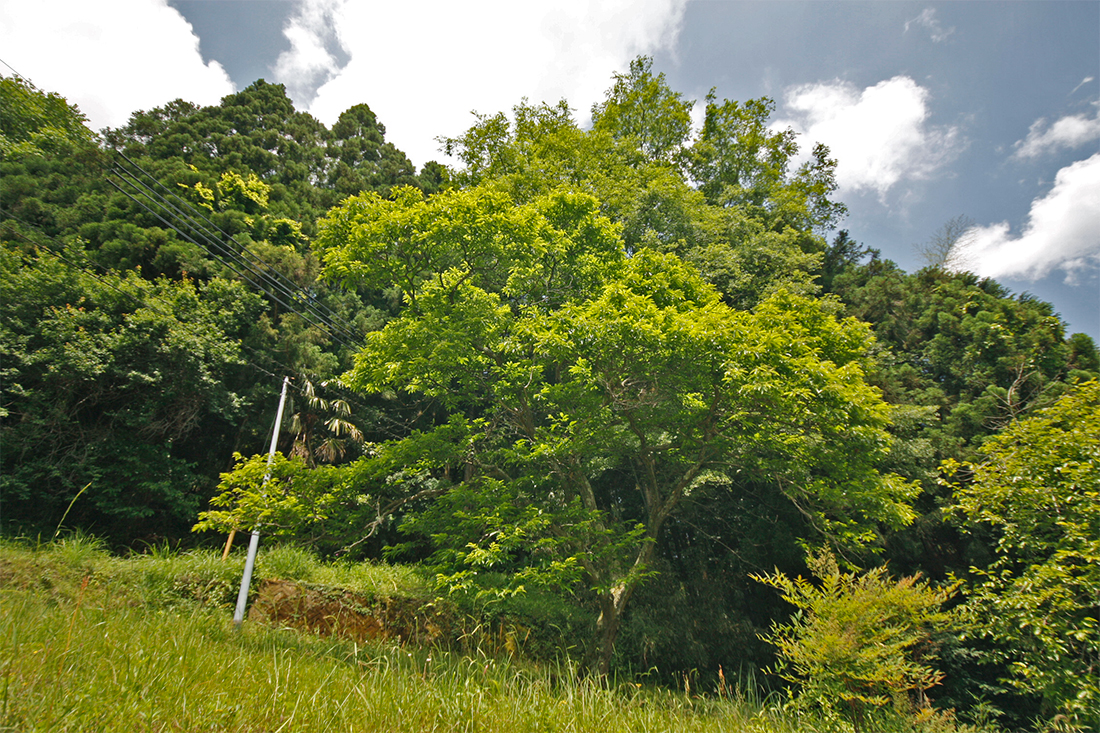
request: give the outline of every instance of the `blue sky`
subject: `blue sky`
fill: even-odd
[[[973,225],[955,259],[959,266],[996,278],[1011,289],[1051,301],[1071,326],[1100,340],[1100,6],[1097,0],[1006,2],[619,0],[518,3],[513,0],[371,2],[362,0],[0,0],[0,59],[45,89],[62,93],[81,107],[96,128],[124,124],[130,112],[157,106],[178,97],[208,105],[261,77],[286,84],[295,104],[329,125],[352,104],[367,102],[387,127],[387,137],[419,164],[441,157],[435,137],[460,133],[471,121],[470,111],[494,113],[521,101],[569,101],[582,121],[611,81],[638,54],[650,54],[673,88],[700,102],[712,87],[720,98],[742,100],[766,95],[776,101],[775,123],[796,128],[806,149],[815,141],[826,142],[839,162],[840,199],[851,209],[843,228],[911,272],[923,264],[916,248],[953,217],[966,216]]]

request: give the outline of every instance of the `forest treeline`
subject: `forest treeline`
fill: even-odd
[[[294,109],[282,86],[260,81],[208,108],[181,101],[133,114],[127,126],[92,133],[78,109],[18,78],[0,78],[0,380],[0,517],[5,535],[52,536],[61,525],[104,537],[119,550],[163,543],[221,545],[228,531],[255,527],[329,557],[418,561],[446,588],[478,588],[504,596],[539,586],[588,611],[592,623],[569,642],[596,673],[649,674],[661,680],[768,668],[857,728],[872,711],[954,707],[1017,729],[1042,720],[1097,730],[1100,704],[1100,483],[1100,356],[1090,336],[1070,333],[1049,304],[939,263],[909,274],[845,230],[829,151],[821,145],[800,156],[796,134],[771,127],[772,101],[706,99],[703,127],[693,133],[687,101],[642,57],[617,76],[585,129],[567,104],[519,104],[508,113],[480,115],[466,133],[440,142],[457,167],[432,162],[417,171],[365,103],[348,109],[331,128]],[[827,624],[865,618],[864,645],[821,666]],[[265,452],[283,376],[293,387],[269,483]],[[869,647],[895,649],[888,663],[859,657]],[[887,639],[874,634],[904,626],[911,635]]]

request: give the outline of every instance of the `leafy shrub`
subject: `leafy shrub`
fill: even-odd
[[[1009,664],[1011,682],[1022,690],[1042,695],[1049,716],[1069,725],[1100,731],[1100,624],[1097,617],[1097,600],[1100,596],[1100,446],[1100,382],[1092,381],[1076,385],[1052,406],[1012,425],[982,446],[983,461],[979,464],[945,463],[945,469],[953,478],[956,518],[990,528],[995,539],[993,562],[986,568],[971,568],[974,581],[965,607],[972,634],[1001,646],[988,654],[988,661]]]
[[[935,589],[913,576],[894,581],[883,567],[862,574],[841,572],[833,555],[824,552],[809,557],[809,567],[821,582],[817,586],[801,576],[793,579],[779,572],[754,578],[781,591],[783,598],[798,609],[787,624],[775,623],[765,639],[777,647],[779,675],[800,687],[791,704],[797,709],[820,711],[832,730],[886,730],[896,726],[909,731],[916,722],[937,720],[924,693],[940,681],[943,675],[930,665],[935,655],[929,641],[933,629],[946,623],[949,615],[940,608],[952,596],[954,588]]]
[[[261,528],[265,535],[291,534],[307,524],[323,520],[333,500],[330,490],[331,472],[323,469],[311,469],[298,457],[287,458],[278,452],[270,456],[256,455],[246,458],[234,452],[235,465],[232,471],[221,474],[220,493],[210,500],[211,507],[222,507],[201,512],[193,531],[213,530],[223,532]]]

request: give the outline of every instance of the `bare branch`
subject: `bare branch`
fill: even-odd
[[[971,239],[975,223],[972,219],[964,215],[958,215],[941,226],[926,243],[913,245],[928,268],[947,270],[957,269],[962,263],[962,252]]]

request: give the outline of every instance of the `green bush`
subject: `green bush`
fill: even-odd
[[[798,610],[787,624],[775,623],[766,639],[778,648],[778,673],[799,688],[791,703],[795,709],[820,712],[831,730],[913,730],[918,723],[926,728],[948,723],[933,711],[924,692],[940,682],[943,675],[931,666],[936,654],[929,641],[934,628],[945,625],[950,617],[940,609],[953,593],[955,588],[935,589],[915,576],[892,580],[884,567],[862,573],[842,572],[832,554],[824,552],[809,557],[809,567],[821,582],[817,585],[801,577],[792,579],[779,572],[754,578],[781,591],[783,598]]]
[[[1009,665],[1009,681],[1024,692],[1042,695],[1048,719],[1092,731],[1100,730],[1100,624],[1097,609],[1100,592],[1100,447],[1100,382],[1093,381],[1076,385],[1051,406],[1013,424],[981,447],[983,462],[975,464],[944,463],[954,492],[953,514],[963,523],[987,528],[995,540],[993,562],[986,568],[971,568],[972,583],[964,609],[969,623],[969,634],[994,643],[986,661]]]

